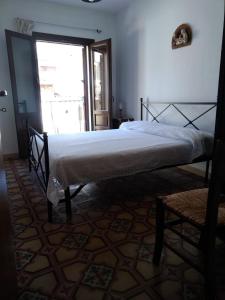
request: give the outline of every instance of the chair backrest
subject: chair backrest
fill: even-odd
[[[212,169],[212,173],[211,177],[210,188],[214,188],[216,187],[218,189],[218,193],[224,193],[225,183],[225,141],[223,140],[219,140],[219,139],[215,141],[215,147],[213,156]]]
[[[209,185],[209,189],[207,206],[206,219],[206,226],[207,226],[213,230],[216,226],[217,225],[218,209],[220,202],[220,200],[225,197],[223,197],[225,190],[225,141],[221,140],[216,140],[215,143],[213,158],[212,164],[212,168],[211,179]]]

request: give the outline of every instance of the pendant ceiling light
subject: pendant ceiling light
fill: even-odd
[[[81,0],[84,2],[89,3],[94,3],[102,1],[100,0]]]

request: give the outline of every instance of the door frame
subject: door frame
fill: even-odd
[[[90,104],[92,113],[91,116],[91,125],[93,130],[95,128],[94,119],[94,85],[93,83],[94,79],[93,66],[93,62],[92,49],[107,45],[108,49],[107,61],[108,65],[108,72],[109,70],[108,77],[109,85],[108,83],[109,95],[108,94],[109,99],[108,107],[109,121],[109,128],[112,128],[112,105],[113,99],[112,101],[113,96],[112,89],[112,40],[110,37],[109,39],[105,39],[100,41],[94,42],[89,46],[89,60],[90,80],[90,91],[91,99]]]
[[[76,37],[67,36],[63,35],[53,34],[37,32],[33,32],[32,35],[33,42],[35,51],[34,50],[35,58],[35,63],[38,69],[38,61],[36,43],[38,41],[42,41],[56,43],[62,44],[75,45],[84,46],[83,59],[84,81],[84,105],[85,123],[85,127],[86,131],[89,130],[89,107],[88,86],[88,71],[87,67],[88,65],[87,58],[87,54],[88,46],[94,42],[94,40],[92,39]],[[37,68],[37,80],[39,95],[40,93],[40,86],[39,73]],[[40,104],[41,102],[41,95],[40,97]]]

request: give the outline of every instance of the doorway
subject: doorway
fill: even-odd
[[[21,158],[26,158],[28,153],[27,124],[40,132],[46,131],[49,134],[60,134],[82,132],[86,130],[103,130],[111,128],[112,110],[112,85],[111,62],[111,39],[95,42],[91,39],[33,32],[31,36],[8,30],[5,30],[7,43],[10,72],[14,104],[15,117],[17,133],[19,156]]]
[[[51,134],[63,134],[81,132],[85,131],[86,129],[85,99],[84,63],[84,59],[83,54],[85,50],[85,46],[42,41],[36,41],[37,56],[39,79],[41,99],[41,109],[43,126],[43,130]]]

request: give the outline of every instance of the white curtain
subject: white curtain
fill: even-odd
[[[20,19],[22,18],[17,18],[15,19],[16,27],[17,31],[20,33],[31,35],[32,33],[32,31],[34,27],[34,22],[30,20]]]

